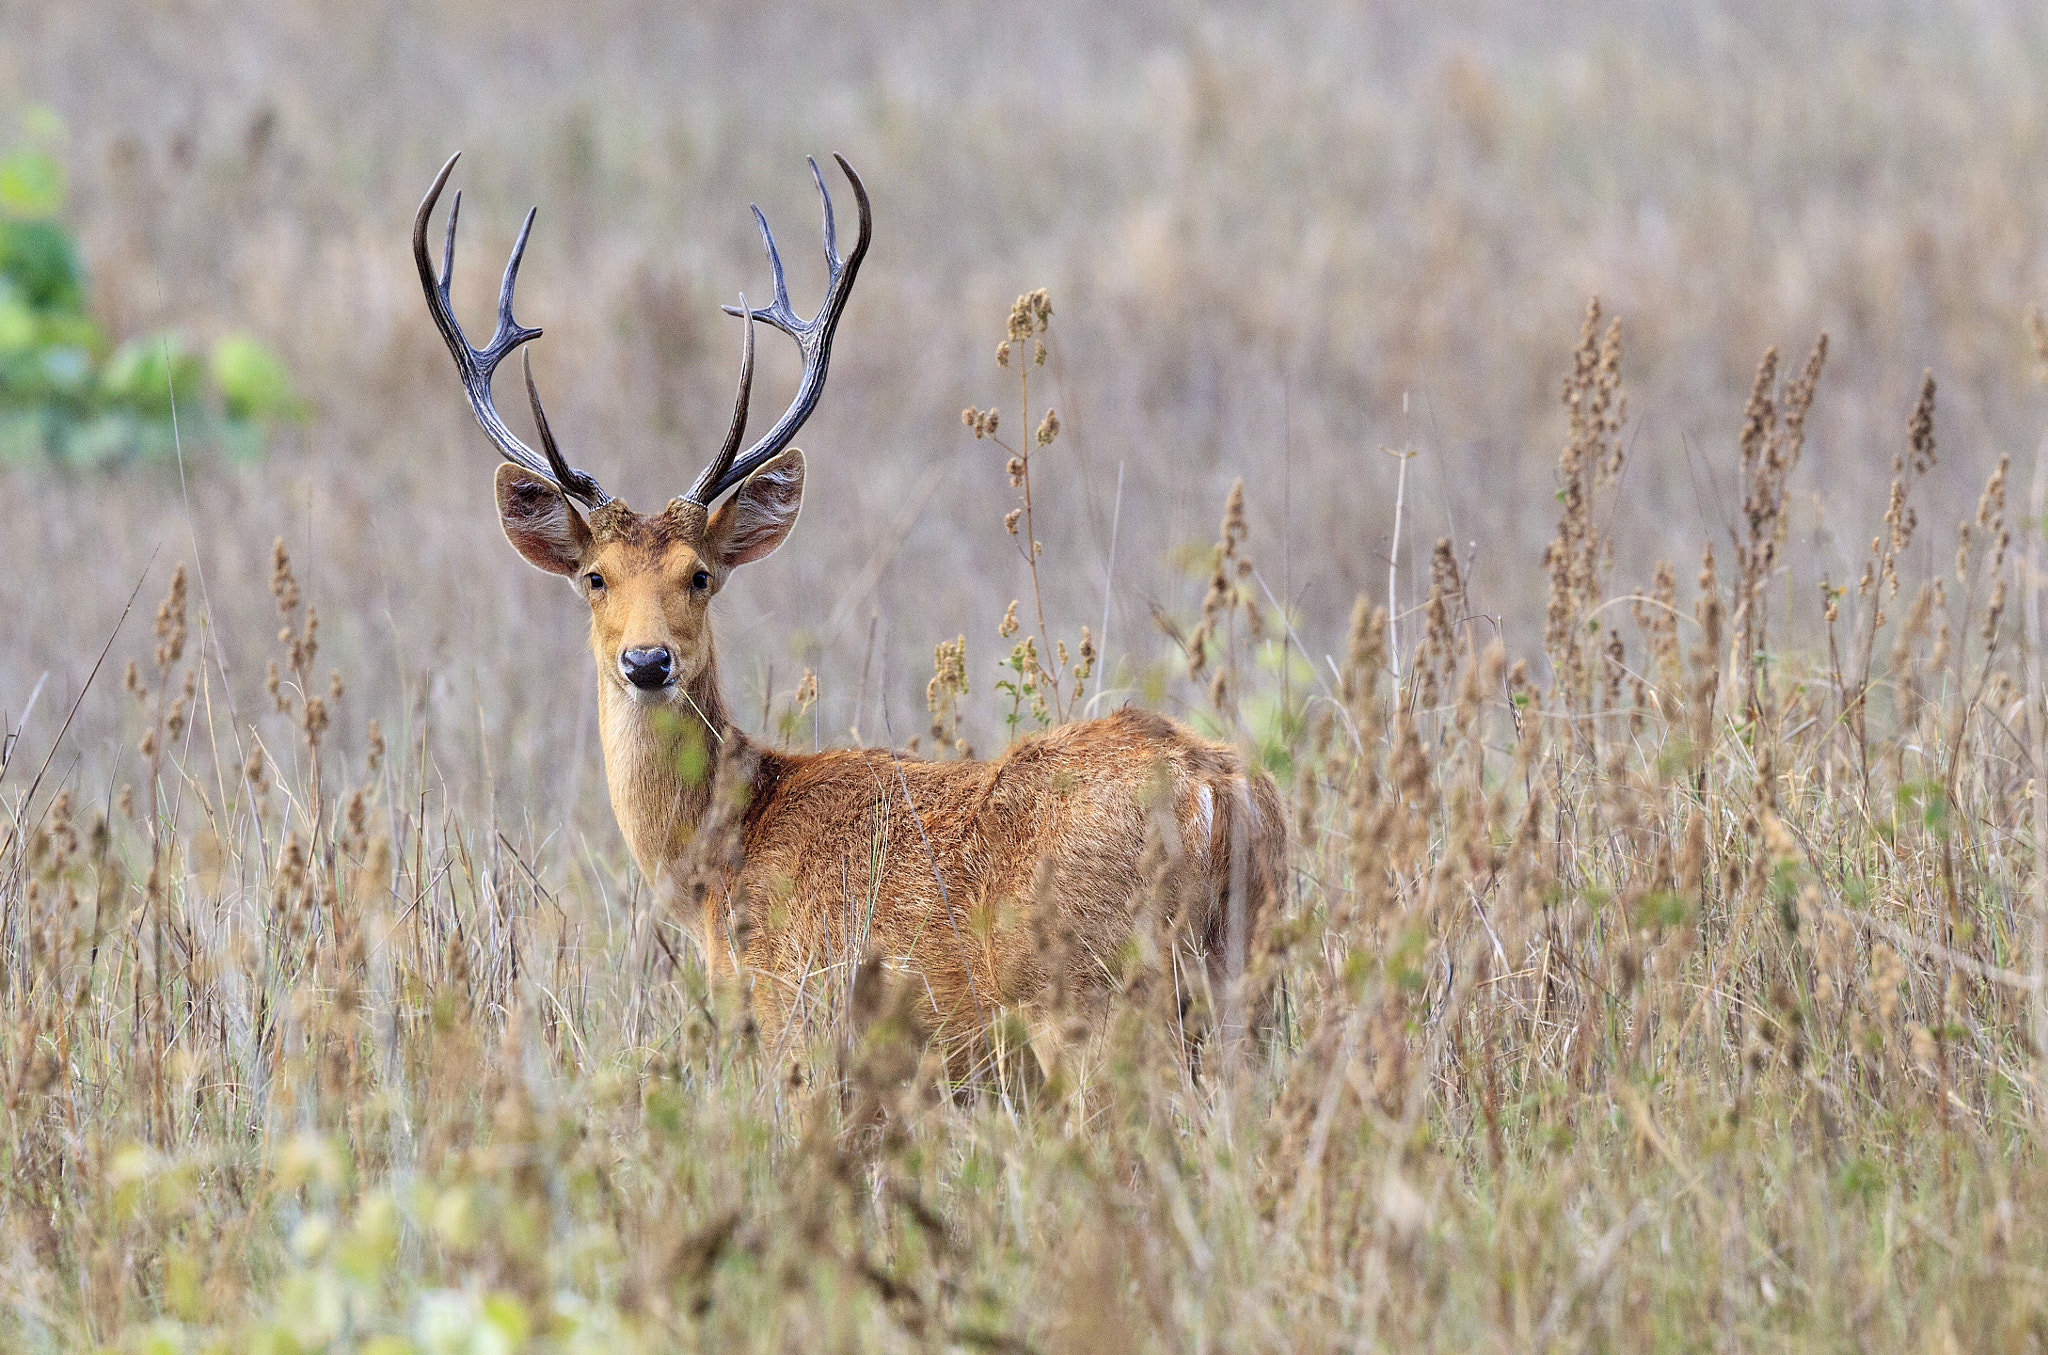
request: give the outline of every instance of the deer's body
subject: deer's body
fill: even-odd
[[[427,297],[481,425],[508,457],[495,480],[506,535],[530,564],[573,580],[590,607],[607,778],[615,816],[639,867],[656,889],[679,902],[713,969],[747,975],[759,1024],[777,1034],[823,998],[829,974],[875,956],[922,987],[931,1028],[951,1038],[973,1033],[998,1007],[1034,1001],[1051,983],[1085,1001],[1114,983],[1139,903],[1156,889],[1202,961],[1189,982],[1206,982],[1228,1034],[1242,1016],[1241,974],[1277,898],[1285,834],[1276,791],[1264,773],[1249,772],[1236,752],[1163,717],[1134,710],[1029,736],[989,762],[922,762],[879,749],[793,755],[754,745],[728,720],[718,685],[709,604],[734,569],[776,549],[796,522],[804,481],[804,455],[787,445],[821,393],[833,332],[870,236],[865,188],[841,159],[862,211],[856,249],[841,261],[821,175],[829,288],[817,316],[805,321],[790,308],[779,259],[762,218],[776,289],[769,308],[747,309],[739,395],[724,446],[689,491],[656,514],[637,514],[559,456],[528,369],[527,380],[543,451],[537,453],[508,431],[493,404],[490,377],[504,356],[539,334],[511,318],[512,288],[527,236],[523,229],[501,286],[497,328],[482,350],[468,344],[448,305],[456,211],[437,278],[424,237],[452,158],[415,218],[414,252]],[[758,318],[796,338],[806,364],[796,400],[768,433],[741,455],[752,372],[752,322]],[[726,838],[704,864],[707,820]],[[713,798],[736,789],[737,807]]]
[[[1182,907],[1181,925],[1208,966],[1188,982],[1208,982],[1212,1002],[1225,1007],[1273,904],[1285,834],[1277,794],[1269,777],[1247,775],[1235,750],[1200,738],[1172,720],[1135,709],[1027,737],[990,761],[927,762],[873,748],[796,755],[751,745],[736,727],[668,721],[627,698],[607,700],[602,722],[608,780],[616,816],[642,872],[674,895],[712,791],[697,762],[676,755],[690,741],[724,750],[745,778],[736,863],[724,865],[685,917],[715,969],[749,976],[757,1021],[771,1038],[819,1006],[849,959],[878,956],[909,978],[933,1030],[954,1034],[979,1030],[998,1007],[1034,1003],[1055,981],[1083,1008],[1108,991],[1120,973],[1135,911],[1152,890]],[[693,702],[715,723],[723,718],[714,683],[703,683]]]

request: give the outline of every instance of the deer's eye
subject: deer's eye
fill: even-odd
[[[707,570],[700,568],[691,576],[690,585],[693,590],[701,592],[709,588],[710,578]]]
[[[585,581],[589,591],[593,594],[598,594],[604,592],[606,585],[605,580],[601,573],[593,571],[585,574]]]

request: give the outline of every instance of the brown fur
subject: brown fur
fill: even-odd
[[[601,731],[612,807],[639,868],[657,888],[672,889],[711,801],[711,764],[722,757],[747,779],[738,853],[719,868],[700,915],[687,918],[714,970],[748,976],[757,1019],[771,1039],[821,1006],[832,976],[871,953],[911,980],[934,1031],[953,1038],[978,1030],[999,1007],[1037,1002],[1054,980],[1085,1007],[1098,1004],[1115,980],[1147,880],[1148,841],[1164,847],[1163,895],[1181,903],[1181,924],[1201,955],[1227,1030],[1242,1027],[1240,976],[1276,906],[1283,868],[1284,818],[1274,783],[1232,750],[1159,715],[1134,709],[1027,737],[990,761],[924,762],[874,748],[794,756],[754,745],[725,715],[707,606],[733,567],[773,550],[794,521],[802,476],[802,455],[791,450],[760,470],[708,519],[680,522],[676,509],[648,518],[611,504],[587,527],[559,495],[544,503],[545,482],[509,465],[499,471],[499,500],[508,535],[532,563],[577,578],[592,606],[591,642],[599,670]],[[618,654],[634,646],[667,646],[675,657],[676,685],[658,695],[636,691],[619,673]],[[1049,955],[1064,955],[1065,973],[1048,973]],[[1049,929],[1068,943],[1048,947]]]

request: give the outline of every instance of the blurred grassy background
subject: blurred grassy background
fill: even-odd
[[[0,708],[17,713],[47,671],[28,745],[51,739],[137,577],[195,554],[244,700],[260,679],[270,539],[285,535],[351,693],[336,712],[346,738],[372,713],[489,774],[451,787],[550,822],[566,807],[605,854],[616,852],[598,769],[580,605],[505,549],[490,504],[491,451],[468,417],[407,258],[409,216],[443,156],[465,149],[458,309],[479,326],[522,211],[541,205],[519,313],[547,330],[535,364],[569,454],[642,509],[681,490],[722,432],[738,338],[717,304],[767,285],[748,201],[777,225],[800,308],[817,298],[816,209],[803,155],[843,151],[871,186],[877,227],[822,405],[799,441],[812,454],[808,509],[788,548],[740,577],[721,603],[726,684],[749,727],[816,668],[825,741],[901,742],[919,730],[932,643],[966,633],[978,744],[992,746],[996,621],[1027,583],[999,523],[1011,500],[998,453],[959,426],[959,409],[1013,394],[991,356],[1012,296],[1043,284],[1056,306],[1051,392],[1067,430],[1038,473],[1050,611],[1066,631],[1109,610],[1108,658],[1126,684],[1167,656],[1149,605],[1187,616],[1230,480],[1248,480],[1254,557],[1316,654],[1337,650],[1352,597],[1385,594],[1397,464],[1381,447],[1413,447],[1400,594],[1412,605],[1435,536],[1471,555],[1474,605],[1501,618],[1513,653],[1537,653],[1561,414],[1555,394],[1589,293],[1624,323],[1631,422],[1616,580],[1644,580],[1660,555],[1689,567],[1740,513],[1733,447],[1754,362],[1770,343],[1798,357],[1824,327],[1835,341],[1798,490],[1789,588],[1805,615],[1822,571],[1851,580],[1863,542],[1830,524],[1875,522],[1922,368],[1941,375],[1944,459],[1929,518],[1962,516],[2000,451],[2026,452],[2042,426],[2020,319],[2048,290],[2042,154],[2048,147],[2048,14],[2012,2],[1638,5],[1486,2],[1414,6],[947,5],[529,4],[0,3],[0,118],[42,105],[60,114],[95,313],[118,339],[173,323],[201,336],[247,329],[286,356],[316,415],[252,468],[202,462],[100,473],[9,467],[0,512],[9,569],[0,634]],[[74,778],[96,799],[132,732],[125,702],[89,701],[73,728]],[[787,399],[795,365],[772,341],[756,398],[765,419]]]

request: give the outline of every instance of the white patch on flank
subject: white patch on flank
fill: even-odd
[[[1202,839],[1202,850],[1206,853],[1212,845],[1214,808],[1212,792],[1206,784],[1199,788],[1197,793]]]

